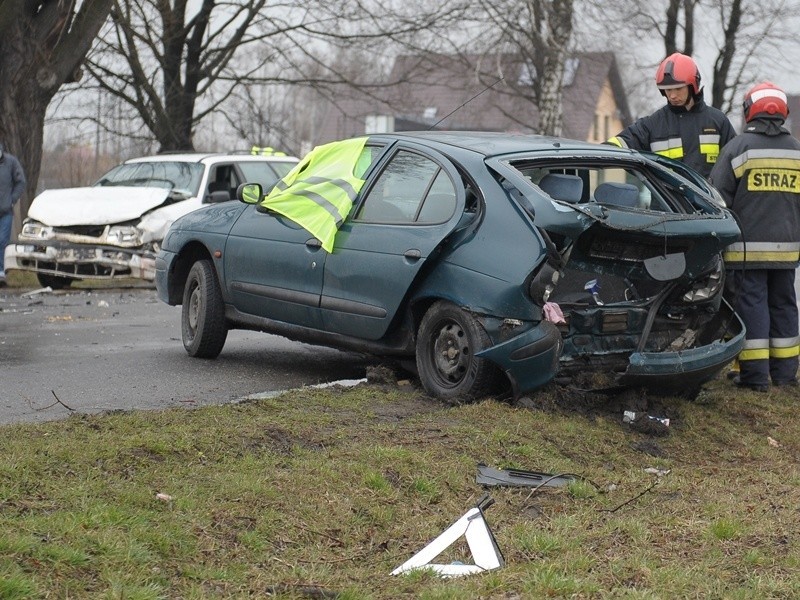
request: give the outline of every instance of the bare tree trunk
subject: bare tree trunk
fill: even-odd
[[[573,30],[573,0],[556,0],[549,3],[551,7],[543,23],[549,30],[541,50],[546,54],[545,67],[541,75],[541,85],[538,96],[539,120],[538,129],[541,134],[556,136],[561,136],[563,132],[563,119],[562,86],[564,77],[565,65]]]
[[[679,15],[679,10],[682,0],[670,0],[666,12],[666,25],[664,37],[665,51],[665,57],[677,52],[677,34]]]
[[[17,214],[20,219],[25,216],[36,192],[41,162],[45,113],[51,100],[62,84],[78,80],[81,75],[80,66],[99,29],[107,17],[111,0],[85,0],[76,11],[73,4],[57,2],[40,4],[38,11],[29,11],[21,0],[9,0],[0,5],[0,82],[0,139],[11,154],[18,158],[25,172],[27,183],[26,192],[20,201]],[[15,221],[14,232],[19,232],[20,222]]]
[[[724,94],[727,89],[731,67],[737,47],[737,36],[741,23],[741,0],[733,0],[729,17],[725,27],[724,43],[721,48],[714,65],[711,105],[721,108],[725,100]]]
[[[664,32],[664,42],[666,57],[676,52],[680,52],[692,56],[694,49],[694,10],[698,0],[669,0],[666,12],[666,22]],[[682,26],[683,30],[683,42],[682,47],[678,47],[678,33]],[[681,22],[681,8],[683,8],[683,22]]]
[[[685,23],[684,28],[684,53],[691,56],[694,54],[694,26],[695,22],[694,13],[694,9],[696,4],[696,0],[685,0],[684,3]]]

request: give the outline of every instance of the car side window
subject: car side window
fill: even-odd
[[[451,180],[445,171],[440,169],[433,182],[424,200],[416,220],[421,223],[440,223],[448,220],[454,213],[456,206],[456,192]]]
[[[438,164],[429,158],[410,151],[400,150],[392,158],[372,187],[356,215],[356,220],[380,223],[431,223],[442,222],[451,216],[456,207],[456,192],[451,180]]]
[[[230,198],[234,197],[236,189],[238,185],[238,178],[231,164],[218,164],[210,171],[207,189],[209,194],[213,192],[227,192]]]

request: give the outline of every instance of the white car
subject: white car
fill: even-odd
[[[260,182],[265,189],[269,189],[299,162],[297,158],[278,153],[254,155],[250,153],[186,153],[160,155],[131,159],[113,168],[90,187],[45,190],[34,199],[16,242],[8,245],[5,254],[5,269],[35,272],[41,285],[57,289],[69,286],[74,280],[136,278],[153,281],[155,273],[155,258],[167,229],[175,219],[206,204],[234,200],[237,187],[242,183]]]

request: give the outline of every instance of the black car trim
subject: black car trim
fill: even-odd
[[[231,289],[233,290],[248,293],[275,300],[283,301],[317,308],[319,305],[319,296],[315,294],[290,290],[257,284],[241,282],[231,282]]]
[[[363,316],[383,319],[387,316],[387,312],[384,308],[362,303],[342,299],[329,296],[322,296],[320,306],[323,309]]]
[[[384,338],[380,341],[375,342],[351,336],[333,333],[240,312],[231,305],[226,305],[225,315],[228,322],[238,328],[256,330],[283,336],[289,339],[311,344],[328,345],[344,350],[349,350],[384,356],[414,357],[415,343],[413,334],[409,331],[399,331]]]

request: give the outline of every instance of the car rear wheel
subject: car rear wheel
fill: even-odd
[[[73,279],[47,274],[37,273],[37,277],[38,281],[42,287],[49,287],[54,290],[67,288],[71,286]]]
[[[182,336],[184,347],[190,356],[201,358],[216,358],[224,346],[228,331],[225,315],[224,304],[217,275],[209,260],[200,260],[193,265],[188,275],[184,290],[182,308]]]
[[[480,358],[475,355],[490,345],[491,341],[483,328],[476,319],[450,302],[440,301],[432,305],[423,318],[417,334],[416,351],[417,369],[421,383],[429,394],[446,400],[470,402],[491,394],[497,388],[499,373],[495,365],[485,359]]]

